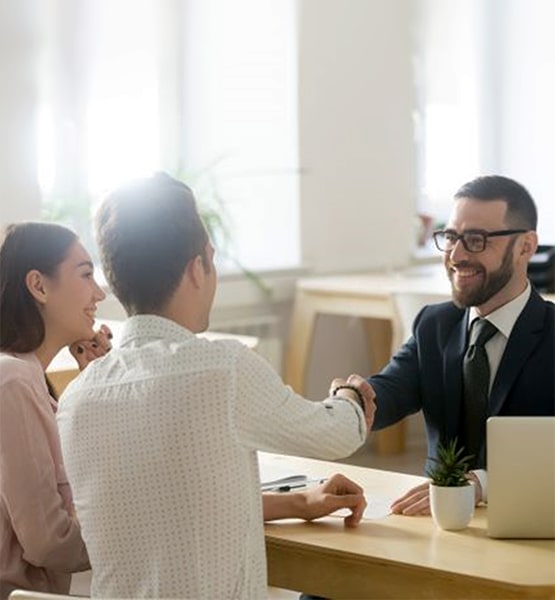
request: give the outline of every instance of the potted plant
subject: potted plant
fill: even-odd
[[[430,458],[437,464],[426,472],[431,479],[430,488],[430,502],[432,517],[439,527],[446,530],[458,530],[467,526],[474,513],[475,497],[474,485],[466,478],[469,468],[469,463],[472,457],[464,454],[464,448],[457,445],[456,438],[445,444],[439,444],[437,458]]]

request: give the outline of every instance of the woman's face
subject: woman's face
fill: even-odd
[[[93,264],[89,255],[80,242],[76,240],[70,248],[66,258],[58,267],[56,274],[52,277],[45,276],[43,282],[45,292],[44,300],[41,304],[41,312],[45,325],[46,336],[62,346],[78,341],[92,338],[94,334],[93,329],[97,303],[105,298],[105,294],[95,281],[93,274]]]

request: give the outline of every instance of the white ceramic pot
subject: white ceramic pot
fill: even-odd
[[[437,525],[444,530],[457,530],[465,528],[469,523],[474,513],[475,495],[474,485],[471,484],[459,487],[447,487],[430,484],[430,501],[432,517]]]

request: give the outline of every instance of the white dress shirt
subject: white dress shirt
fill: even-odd
[[[489,388],[490,393],[511,332],[518,318],[529,299],[531,292],[531,287],[529,281],[524,291],[518,296],[504,305],[483,317],[495,325],[498,330],[484,346],[488,357],[490,371]],[[487,472],[481,468],[473,471],[476,475],[482,488],[482,498],[483,502],[487,502]],[[470,328],[475,319],[480,317],[477,311],[476,307],[471,307],[469,311],[468,328]]]
[[[365,441],[366,431],[363,412],[354,403],[339,399],[311,402],[295,394],[264,359],[235,341],[206,341],[169,320],[154,316],[134,316],[126,322],[120,348],[91,364],[67,389],[60,402],[58,421],[66,466],[93,571],[92,596],[127,598],[264,598],[268,594],[261,497],[256,449],[331,459],[348,456]]]

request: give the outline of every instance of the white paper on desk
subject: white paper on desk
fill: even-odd
[[[290,466],[284,465],[274,462],[266,464],[259,464],[260,480],[263,491],[269,484],[281,482],[285,484],[293,482],[294,483],[301,481],[311,481],[321,479],[316,477],[309,477],[305,474],[293,471]]]
[[[393,497],[376,495],[374,494],[365,494],[365,498],[367,502],[367,506],[364,512],[363,517],[364,520],[376,520],[384,518],[392,513],[390,507],[394,499]],[[350,509],[341,509],[332,514],[333,516],[342,517],[347,517],[350,513]]]
[[[282,477],[272,480],[265,480],[261,482],[261,489],[264,493],[264,491],[280,491],[277,489],[283,486],[303,487],[307,486],[309,480],[307,476],[299,474],[300,475],[293,475]]]
[[[364,512],[363,519],[373,519],[371,520],[381,519],[391,514],[391,505],[395,499],[394,497],[370,494],[366,496],[367,506]]]

